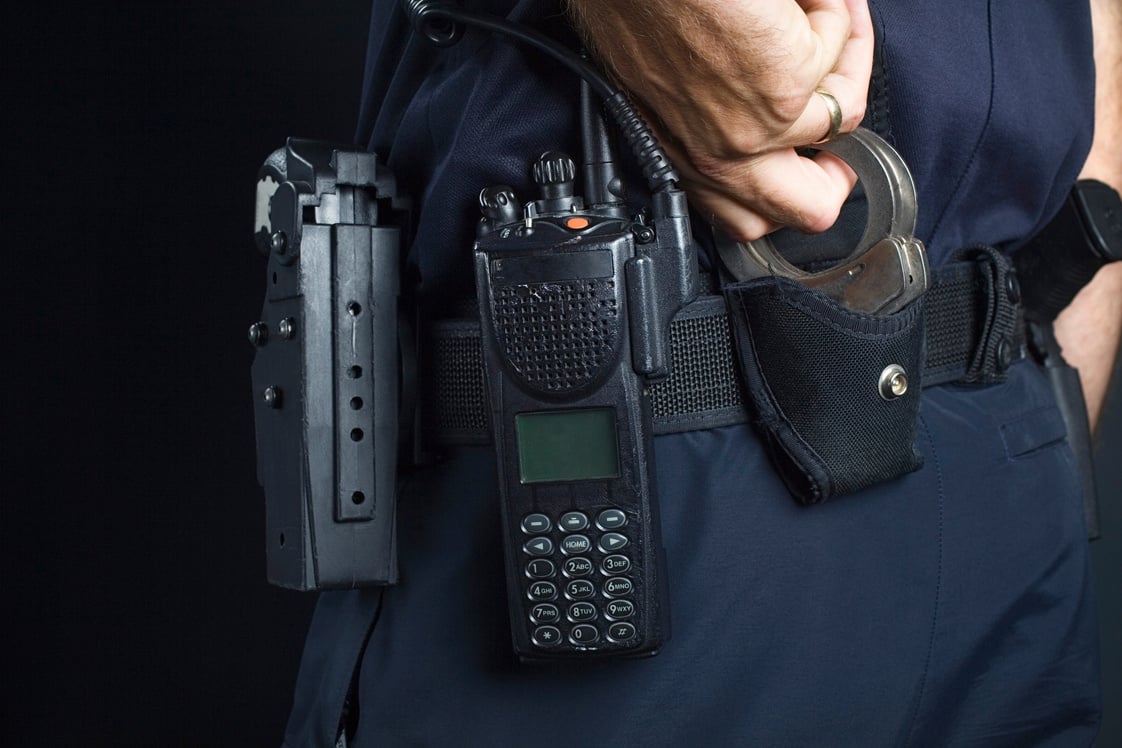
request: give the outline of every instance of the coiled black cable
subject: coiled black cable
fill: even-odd
[[[401,0],[414,30],[438,46],[449,46],[459,41],[467,24],[514,38],[547,54],[587,81],[606,103],[607,109],[615,120],[635,156],[652,192],[676,189],[678,175],[668,157],[641,116],[628,99],[604,74],[579,55],[534,29],[494,16],[463,9],[445,0]]]

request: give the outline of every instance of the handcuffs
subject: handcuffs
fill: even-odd
[[[890,314],[903,308],[923,294],[929,285],[929,270],[924,245],[915,236],[917,202],[914,181],[901,156],[883,139],[868,129],[858,128],[851,133],[812,147],[836,155],[855,171],[866,192],[868,213],[865,230],[855,249],[840,263],[824,271],[808,272],[796,267],[783,258],[769,236],[743,243],[733,240],[715,228],[715,244],[721,260],[731,276],[739,282],[768,276],[789,278],[818,291],[854,311],[872,314]]]

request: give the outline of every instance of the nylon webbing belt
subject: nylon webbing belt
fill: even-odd
[[[1002,381],[1011,363],[1024,357],[1024,341],[1018,285],[1007,258],[989,247],[964,251],[965,260],[945,264],[934,272],[934,281],[925,296],[926,358],[921,380],[924,387],[949,383],[984,384]],[[696,430],[747,422],[724,297],[707,294],[681,310],[671,325],[672,374],[665,380],[648,386],[656,435]],[[478,444],[490,442],[487,400],[482,361],[480,326],[478,319],[458,319],[435,322],[427,329],[422,404],[422,415],[426,438],[440,444]]]

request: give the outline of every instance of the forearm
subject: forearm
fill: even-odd
[[[1122,263],[1114,263],[1104,267],[1056,319],[1055,330],[1067,361],[1079,370],[1092,428],[1096,426],[1107,392],[1122,336]],[[1122,192],[1122,54],[1122,5],[1115,0],[1091,0],[1096,68],[1095,136],[1080,178],[1097,179]]]

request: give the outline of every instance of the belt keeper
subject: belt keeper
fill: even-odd
[[[980,329],[982,336],[961,382],[969,384],[992,384],[1006,381],[1012,361],[1023,356],[1022,344],[1023,334],[1019,335],[1020,320],[1018,312],[1021,295],[1019,284],[1010,259],[996,249],[987,246],[968,247],[955,254],[957,260],[977,263],[980,272],[978,277],[983,287],[976,296],[979,316],[982,322]]]

